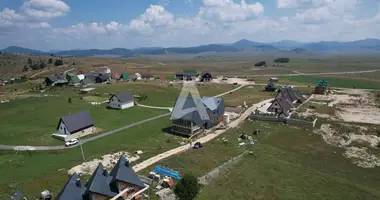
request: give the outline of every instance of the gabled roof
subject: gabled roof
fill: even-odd
[[[116,73],[112,73],[112,77],[115,79],[119,79],[120,78],[120,74]]]
[[[133,101],[134,99],[134,98],[131,92],[127,91],[119,93],[118,93],[112,96],[111,99],[114,96],[118,97],[117,98],[121,103]]]
[[[110,185],[109,184],[111,181],[112,177],[108,175],[108,172],[106,171],[101,163],[99,163],[98,166],[86,184],[85,183],[86,190],[84,194],[87,195],[91,192],[92,193],[100,194],[109,197],[113,197],[117,195],[115,192],[111,191]]]
[[[289,105],[284,98],[280,98],[276,99],[276,100],[282,109],[284,114],[287,115],[290,110],[291,107]]]
[[[100,80],[103,81],[107,81],[109,77],[107,74],[102,74],[97,77],[95,78]]]
[[[222,98],[220,97],[203,97],[202,99],[189,97],[178,97],[176,103],[173,110],[172,109],[171,118],[173,120],[180,119],[194,122],[195,123],[200,126],[202,126],[207,120],[208,122],[207,117],[213,116],[211,117],[216,117],[224,113],[224,102]],[[196,108],[196,104],[200,104],[201,106],[205,106],[206,110],[205,116],[200,116],[199,112],[196,109],[189,112],[185,112],[184,110],[190,108]],[[180,105],[184,105],[182,109],[181,110]]]
[[[68,131],[72,133],[85,128],[90,127],[94,125],[94,123],[88,111],[82,111],[80,112],[68,115],[61,117],[57,127],[58,130],[61,120],[65,125]]]
[[[57,78],[59,77],[52,75],[54,76],[49,76],[45,79],[47,79],[51,82],[53,83],[54,82],[60,79]]]
[[[120,78],[124,79],[128,79],[128,74],[124,72],[120,74]]]
[[[222,99],[221,97],[204,97],[203,96],[202,101],[206,107],[207,106],[210,110],[214,110],[217,109],[217,108],[220,103]]]
[[[81,184],[79,177],[75,172],[66,183],[62,190],[57,194],[56,200],[83,200],[83,195],[85,191],[86,188]]]
[[[115,180],[119,181],[137,186],[144,188],[145,186],[143,182],[140,179],[134,171],[129,165],[129,161],[123,156],[122,155],[114,167],[111,171],[110,175],[112,176],[112,182],[117,181]]]
[[[176,72],[176,74],[174,75],[179,76],[183,76],[184,75],[183,72]]]
[[[211,72],[202,72],[201,76],[207,75],[212,76]]]
[[[199,103],[203,105],[201,99],[199,99],[188,97],[178,97],[176,103],[176,104],[173,109],[171,115],[171,119],[175,120],[176,119],[181,119],[194,122],[195,123],[198,125],[202,125],[204,122],[204,121],[196,110],[189,112],[185,113],[184,110],[189,108],[193,108]],[[183,106],[182,110],[179,106],[179,105],[183,105]],[[202,116],[205,117],[207,116]],[[178,107],[177,106],[178,103]]]

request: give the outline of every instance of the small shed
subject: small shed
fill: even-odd
[[[119,79],[124,80],[128,80],[129,78],[128,74],[124,72],[122,74],[121,72]]]

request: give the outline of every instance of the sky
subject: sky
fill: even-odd
[[[160,47],[182,47],[216,43],[231,43],[242,39],[246,39],[258,42],[273,42],[283,40],[293,40],[301,42],[334,41],[350,41],[368,38],[380,38],[380,0],[375,0],[149,0],[0,0],[0,49],[9,46],[19,46],[42,50],[57,50],[97,48],[104,49],[117,48]]]

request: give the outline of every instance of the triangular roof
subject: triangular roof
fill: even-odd
[[[66,115],[60,118],[60,120],[57,126],[57,130],[58,129],[61,122],[63,122],[65,125],[68,131],[72,133],[85,128],[90,127],[94,125],[94,123],[88,111],[82,111],[80,112],[68,115]]]
[[[112,97],[114,96],[116,96],[118,100],[122,103],[132,101],[134,100],[134,98],[131,92],[127,91],[123,91],[125,92],[121,92],[113,95],[113,96],[112,95],[110,99],[114,98]]]
[[[110,185],[109,184],[111,180],[112,177],[108,175],[108,172],[106,171],[101,163],[99,163],[98,166],[90,178],[85,185],[86,188],[85,195],[87,195],[90,193],[94,193],[103,195],[109,197],[113,197],[117,195],[115,192],[111,191]]]
[[[144,184],[137,175],[134,171],[129,165],[129,161],[123,156],[122,155],[114,167],[111,171],[110,175],[112,176],[112,182],[117,181],[119,181],[137,186],[144,188],[145,186]]]
[[[115,79],[119,79],[120,78],[120,74],[116,73],[112,73],[112,77]]]
[[[83,196],[85,189],[81,183],[79,177],[75,172],[66,183],[62,190],[57,194],[56,200],[83,200]]]
[[[203,76],[207,74],[211,76],[212,76],[211,72],[202,72],[201,76]]]
[[[120,74],[120,79],[128,79],[128,74],[124,72]]]

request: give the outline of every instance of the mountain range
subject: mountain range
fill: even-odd
[[[380,55],[380,39],[367,39],[348,42],[326,41],[311,43],[304,43],[288,40],[270,43],[261,43],[244,39],[231,44],[213,44],[190,47],[172,47],[168,48],[154,47],[146,47],[134,49],[119,48],[107,49],[83,49],[59,51],[51,51],[47,52],[15,46],[11,46],[1,50],[1,52],[12,53],[47,55],[54,54],[58,56],[86,57],[99,56],[126,57],[142,56],[146,55],[191,54],[196,54],[214,52],[262,52],[267,54],[284,52],[307,53],[343,54],[350,55]]]

